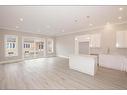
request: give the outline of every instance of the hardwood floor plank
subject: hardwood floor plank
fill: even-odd
[[[21,62],[8,64],[4,64],[0,65],[0,89],[22,89],[20,90],[27,89],[70,89],[127,89],[127,73],[115,70],[99,67],[97,74],[93,77],[83,73],[81,73],[77,71],[69,69],[69,60],[67,59],[55,57],[51,58],[42,58],[30,60],[28,60]]]

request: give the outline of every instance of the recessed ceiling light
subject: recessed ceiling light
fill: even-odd
[[[120,20],[123,18],[120,16],[117,18]]]
[[[109,22],[105,23],[108,25],[111,23]]]
[[[120,6],[119,11],[122,11],[124,9],[121,7]]]
[[[63,28],[62,32],[65,32]]]
[[[88,39],[90,39],[90,37],[85,38]]]
[[[93,26],[94,25],[90,23],[89,26]]]
[[[75,38],[76,42],[78,39],[79,38]]]
[[[107,22],[106,25],[105,29],[106,28],[108,30],[114,29],[113,28],[113,27],[111,23],[109,22]]]
[[[20,21],[23,21],[23,18],[20,18]]]
[[[50,28],[52,26],[48,25],[47,24],[46,28]]]
[[[38,31],[39,32],[41,32],[39,28]]]
[[[19,26],[16,26],[16,28],[19,28]]]

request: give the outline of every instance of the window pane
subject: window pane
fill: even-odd
[[[15,48],[15,44],[13,42],[13,48]]]
[[[25,45],[24,43],[24,47],[25,49]]]
[[[10,43],[10,48],[12,48],[12,43]]]

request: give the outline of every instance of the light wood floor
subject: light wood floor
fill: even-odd
[[[55,58],[41,58],[39,59],[29,60],[22,62],[17,63],[7,64],[0,65],[0,89],[127,89],[127,73],[118,71],[116,70],[112,70],[103,68],[99,68],[99,69],[95,77],[90,76],[86,74],[82,73],[69,69],[68,64],[68,59],[66,59],[54,57]]]

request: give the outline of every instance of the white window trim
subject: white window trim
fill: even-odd
[[[5,52],[4,50],[5,57],[11,57],[18,56],[18,36],[16,35],[5,35],[4,38],[4,48]],[[16,41],[15,45],[16,49],[14,50],[14,54],[12,55],[8,55],[7,52],[6,46],[7,48],[6,44],[7,46],[6,42],[7,44],[7,40],[10,36],[11,39],[11,37],[16,39]]]
[[[54,52],[54,40],[50,38],[48,38],[47,41],[47,53],[52,53]],[[48,50],[48,41],[51,41],[52,43],[51,47],[52,45],[52,51],[50,52]]]
[[[44,57],[45,55],[45,38],[37,37],[27,36],[23,36],[22,39],[22,57],[24,60],[24,41],[25,37],[27,39],[34,39],[34,43],[37,41],[43,41],[44,43],[44,47],[42,51],[44,51]],[[34,52],[36,51],[35,49]],[[36,39],[38,40],[35,40]]]

